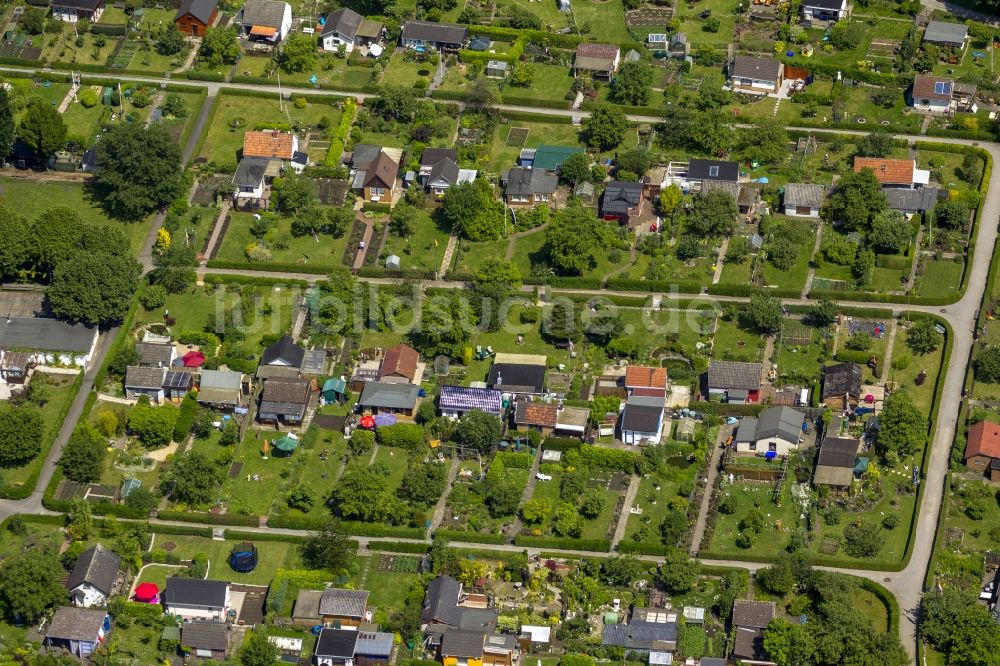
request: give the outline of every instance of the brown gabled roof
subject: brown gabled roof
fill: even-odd
[[[952,79],[944,77],[938,77],[931,74],[922,74],[915,77],[913,85],[913,99],[922,99],[946,101],[951,101],[954,84]]]
[[[620,50],[618,46],[606,44],[588,43],[582,43],[577,46],[576,57],[604,58],[609,59],[614,59]]]
[[[527,400],[518,400],[516,404],[515,413],[515,424],[519,425],[523,425],[554,428],[557,422],[558,408],[555,404],[547,403],[535,402]]]
[[[636,387],[665,389],[667,385],[667,368],[646,366],[630,366],[626,368],[625,385],[628,388]]]
[[[894,185],[912,185],[915,165],[913,160],[881,158],[855,157],[854,164],[854,172],[857,173],[866,168],[871,169],[880,183]]]
[[[381,151],[378,155],[365,169],[366,173],[363,183],[363,187],[379,186],[387,188],[392,188],[398,173],[398,165],[386,152]]]
[[[266,381],[263,389],[262,400],[266,402],[273,402],[297,404],[305,404],[309,401],[310,381],[303,379],[287,379],[271,378]]]
[[[968,459],[975,456],[987,456],[993,458],[1000,458],[1000,424],[993,423],[988,421],[983,421],[973,425],[969,430],[967,438],[967,444],[964,459]]]
[[[262,131],[247,131],[244,136],[243,157],[258,157],[291,160],[293,152],[293,135],[289,132],[283,132],[275,130],[266,130]]]
[[[388,376],[401,376],[411,381],[415,380],[419,356],[417,351],[405,344],[399,344],[387,350],[382,362],[379,376],[380,380]]]

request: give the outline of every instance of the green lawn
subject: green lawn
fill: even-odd
[[[192,288],[183,293],[169,295],[164,308],[148,311],[140,307],[137,314],[137,323],[162,322],[164,309],[176,320],[174,331],[219,330],[220,326],[232,321],[234,311],[240,308],[240,288],[231,286],[218,288],[207,286]],[[281,336],[290,328],[296,301],[301,295],[298,289],[257,287],[251,289],[253,298],[257,300],[252,321],[245,320],[237,313],[238,321],[246,336],[245,346],[249,349],[257,349],[263,336]]]
[[[765,344],[764,340],[760,335],[740,328],[736,321],[727,321],[719,319],[713,342],[713,357],[720,360],[728,360],[757,362],[761,361]]]
[[[403,238],[390,231],[379,263],[384,265],[384,258],[394,254],[400,257],[402,268],[417,268],[431,270],[439,270],[448,243],[449,235],[434,221],[432,211],[427,209],[418,209],[413,225],[413,231],[409,237]]]
[[[241,541],[225,540],[217,540],[201,537],[156,534],[152,548],[167,548],[167,544],[173,543],[175,547],[168,551],[183,560],[188,560],[201,552],[209,557],[209,567],[208,578],[226,580],[236,583],[259,585],[267,585],[277,568],[294,568],[302,564],[297,545],[288,542],[260,541],[254,543],[258,551],[259,563],[253,572],[245,573],[238,573],[229,566],[228,560],[232,547]],[[159,585],[169,575],[165,567],[155,567],[156,571],[147,568],[137,582],[155,582]]]
[[[108,218],[100,205],[85,186],[69,182],[47,181],[40,182],[28,180],[0,178],[0,205],[9,206],[30,220],[53,206],[62,205],[72,208],[87,224],[109,224],[120,227],[129,238],[132,249],[137,252],[145,239],[149,223],[149,219],[133,222],[119,222]]]
[[[327,234],[319,234],[318,241],[310,235],[296,237],[291,234],[291,220],[287,218],[279,218],[274,229],[267,234],[267,246],[272,254],[272,262],[277,263],[307,265],[319,273],[325,273],[340,265],[348,239],[348,232],[337,239]],[[245,255],[247,246],[258,242],[251,232],[250,225],[253,219],[252,213],[231,212],[232,219],[222,240],[216,258],[222,261],[246,263],[248,267],[266,270],[268,262],[250,262]]]
[[[490,258],[505,257],[508,244],[508,239],[503,239],[496,241],[476,242],[460,241],[456,251],[455,270],[460,273],[474,273],[485,260]]]
[[[232,95],[219,95],[211,122],[204,136],[199,156],[221,166],[228,166],[234,169],[238,160],[238,153],[242,150],[244,133],[263,123],[291,124],[303,128],[315,127],[321,118],[327,117],[334,128],[339,121],[341,111],[332,104],[312,102],[303,109],[297,109],[293,104],[286,102],[280,105],[276,95],[272,96],[261,94],[252,98]],[[235,128],[230,124],[237,120],[241,121]]]
[[[165,56],[158,53],[153,48],[145,49],[141,49],[135,53],[128,65],[127,69],[152,72],[158,73],[171,71],[178,68],[183,65],[187,58],[191,47],[186,47],[183,51],[177,54]]]
[[[0,473],[0,495],[6,495],[16,489],[20,489],[25,483],[35,483],[54,440],[58,434],[70,405],[74,398],[79,387],[76,375],[45,375],[48,379],[51,387],[50,398],[42,407],[42,420],[44,424],[44,433],[39,454],[29,462],[20,466],[4,468]]]
[[[949,260],[929,260],[924,263],[924,272],[917,280],[916,290],[918,295],[932,297],[957,297],[959,288],[964,270],[964,262]]]
[[[729,516],[717,510],[715,528],[710,542],[705,550],[736,559],[748,551],[735,545],[735,540],[739,533],[739,523],[754,506],[759,507],[766,517],[765,529],[757,535],[749,551],[756,557],[774,557],[784,549],[793,530],[797,529],[798,519],[798,508],[792,501],[791,490],[794,480],[789,475],[783,484],[780,508],[772,500],[773,483],[743,481],[738,479],[732,484],[724,483],[719,491],[723,496],[731,495],[737,498],[735,513]]]
[[[403,50],[397,50],[392,55],[380,82],[382,86],[392,86],[408,88],[413,88],[415,82],[419,79],[424,79],[429,82],[435,72],[435,66],[429,63],[405,62]]]
[[[0,562],[11,557],[15,557],[30,549],[48,548],[57,553],[64,542],[65,536],[60,526],[35,523],[24,521],[27,528],[27,534],[23,536],[16,535],[5,530],[3,537],[0,541]]]
[[[493,173],[499,173],[516,165],[517,158],[522,148],[533,148],[542,145],[578,146],[582,149],[580,141],[580,128],[569,124],[515,120],[506,125],[499,125],[494,136],[490,150],[490,161],[486,169]],[[529,133],[523,145],[507,146],[506,142],[510,129],[515,127],[528,129]]]
[[[924,414],[928,414],[932,406],[934,388],[937,377],[940,372],[942,361],[941,355],[944,344],[943,339],[938,350],[924,355],[914,354],[905,343],[905,329],[899,328],[893,351],[893,363],[908,356],[910,361],[905,368],[895,368],[890,366],[887,370],[889,379],[908,391],[914,403]],[[916,377],[922,372],[926,372],[926,378],[920,387],[916,385]]]
[[[419,574],[401,573],[390,571],[378,571],[378,565],[379,555],[359,556],[356,561],[358,566],[358,571],[351,579],[356,589],[364,589],[369,592],[368,607],[374,607],[387,613],[402,610],[412,584],[419,579]],[[389,557],[407,557],[395,555]]]

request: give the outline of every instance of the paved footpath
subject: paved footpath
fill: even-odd
[[[973,331],[985,291],[989,267],[998,233],[996,221],[1000,218],[1000,186],[986,193],[965,295],[954,304],[938,308],[927,306],[879,305],[898,313],[908,310],[940,314],[951,323],[953,330],[952,351],[944,381],[937,422],[927,459],[917,520],[912,537],[913,546],[910,559],[902,571],[893,573],[850,569],[829,569],[871,579],[884,585],[896,596],[901,611],[899,636],[914,661],[916,653],[916,616],[935,539],[950,451],[955,436],[965,374],[974,342]],[[82,389],[73,403],[46,461],[33,494],[22,501],[0,501],[0,520],[14,513],[47,513],[41,506],[41,497],[53,473],[53,466],[82,412],[97,371],[93,369],[86,377]],[[263,95],[280,93],[277,86],[191,81],[180,82],[187,86],[207,88],[208,95],[183,153],[184,163],[190,160],[207,123],[218,92],[225,88],[251,90]],[[993,166],[991,182],[1000,183],[1000,144],[948,138],[934,138],[937,143],[980,146],[991,154]],[[562,117],[588,117],[589,112],[500,104],[500,111],[518,111]],[[163,217],[162,213],[155,218],[138,259],[148,271],[152,265],[152,248]],[[273,277],[314,282],[326,276],[256,271],[215,271],[210,272]],[[280,92],[289,95],[302,94],[350,97],[364,101],[370,94],[283,87]],[[116,328],[101,336],[100,347],[93,361],[93,368],[102,366]],[[764,565],[748,562],[702,560],[706,564],[742,567],[754,571]],[[976,13],[933,0],[929,0],[931,8],[942,8],[959,15],[971,16]],[[789,127],[818,134],[830,131],[841,134],[866,135],[867,131],[835,130]],[[630,114],[626,118],[632,122],[658,123],[661,117]],[[524,550],[511,545],[473,544],[474,549]],[[0,71],[31,75],[37,69],[5,66]],[[301,531],[266,528],[248,530],[293,535]],[[163,78],[130,76],[130,80],[160,84]],[[442,281],[424,281],[432,286],[459,287],[461,283]],[[88,75],[97,80],[118,81],[118,75]],[[711,297],[705,300],[741,302],[748,299]],[[561,290],[566,292],[601,294],[602,290]],[[804,304],[810,302],[802,298],[786,300],[787,304]],[[870,303],[842,302],[846,306],[871,307]],[[379,539],[359,538],[365,548]],[[565,551],[567,555],[594,555],[579,551]],[[900,136],[911,141],[922,140],[920,136]],[[656,295],[636,293],[644,299]],[[373,279],[368,281],[377,284],[383,281]]]

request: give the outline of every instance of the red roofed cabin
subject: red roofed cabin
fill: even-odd
[[[967,441],[964,457],[965,464],[972,470],[981,472],[990,478],[994,482],[1000,482],[1000,424],[984,421],[973,425],[968,432]]]
[[[916,168],[915,160],[881,158],[855,157],[853,169],[856,174],[864,169],[871,169],[883,188],[894,188],[915,189],[928,184],[930,179],[930,171]]]
[[[625,385],[628,396],[666,397],[668,381],[666,368],[645,366],[630,366],[626,368]]]
[[[386,350],[379,372],[379,381],[387,383],[415,383],[418,368],[419,356],[417,351],[405,344],[400,344]]]

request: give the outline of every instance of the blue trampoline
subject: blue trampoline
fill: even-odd
[[[234,546],[230,555],[229,562],[233,570],[240,573],[247,573],[253,571],[256,567],[258,563],[258,554],[255,545],[249,542],[242,542]]]

